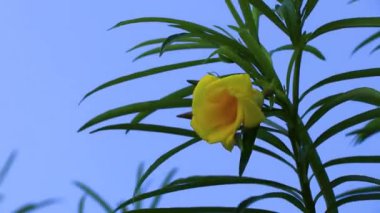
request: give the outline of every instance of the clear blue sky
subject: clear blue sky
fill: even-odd
[[[163,16],[187,19],[210,26],[214,24],[224,26],[233,22],[222,0],[208,0],[180,1],[166,0],[154,1],[148,0],[130,1],[116,0],[108,1],[72,0],[60,1],[38,0],[13,0],[0,2],[0,25],[2,29],[0,36],[0,68],[1,72],[0,85],[1,126],[0,143],[0,162],[4,161],[12,150],[18,150],[18,157],[4,184],[0,186],[0,193],[6,195],[0,204],[0,212],[9,212],[24,203],[53,197],[60,199],[60,203],[40,211],[62,213],[75,212],[81,193],[71,182],[78,180],[88,184],[114,205],[130,197],[134,186],[136,169],[139,162],[150,163],[167,150],[187,140],[186,138],[168,135],[134,132],[126,136],[121,132],[109,132],[92,135],[75,132],[88,119],[108,109],[133,102],[155,99],[185,84],[185,79],[198,79],[207,72],[214,71],[219,73],[240,72],[237,67],[228,65],[183,70],[135,81],[98,93],[79,106],[79,101],[85,93],[107,80],[147,68],[188,59],[200,59],[209,56],[209,51],[197,51],[181,54],[166,54],[160,59],[155,56],[131,63],[137,52],[125,54],[126,50],[138,42],[148,39],[165,36],[175,31],[161,24],[134,25],[126,28],[110,31],[106,30],[120,20],[146,16]],[[322,62],[308,55],[304,58],[301,90],[306,88],[324,77],[343,71],[380,66],[379,52],[369,56],[369,47],[350,58],[350,53],[354,46],[374,30],[369,28],[336,32],[312,42],[327,56],[327,62]],[[180,168],[177,177],[212,174],[237,174],[239,154],[236,150],[229,154],[218,145],[212,146],[201,143],[188,149],[166,163],[152,176],[150,189],[155,189],[165,173],[175,167]],[[194,190],[172,194],[165,196],[160,206],[216,205],[233,206],[250,195],[266,192],[267,188],[256,186],[230,186]],[[307,27],[310,31],[325,22],[355,16],[380,16],[380,5],[376,0],[361,1],[352,5],[346,5],[347,0],[322,1],[318,6]],[[361,146],[352,146],[353,139],[340,134],[320,148],[323,161],[336,157],[352,154],[380,154],[379,134]],[[255,152],[246,173],[255,177],[270,178],[298,186],[297,178],[287,168]],[[368,107],[352,103],[351,108],[346,105],[329,113],[327,118],[313,128],[313,134],[319,133],[337,118],[343,118]],[[271,49],[288,42],[268,22],[264,20],[262,36],[264,43]],[[340,174],[351,174],[360,173],[380,177],[379,166],[370,165],[365,167],[349,166],[328,171],[331,177],[336,177]],[[174,111],[162,111],[145,121],[149,122],[189,127],[188,121],[176,119]],[[380,212],[380,204],[373,202],[361,202],[341,208],[341,212]],[[352,88],[353,83],[343,83],[336,87],[327,87],[312,95],[305,103],[304,107],[313,102],[315,98]],[[282,212],[295,211],[290,205],[278,200],[258,202],[257,207],[265,207]],[[278,53],[274,60],[282,77],[290,53]],[[370,86],[380,89],[377,79],[355,81],[355,86]],[[86,212],[103,212],[95,204],[89,201]],[[319,202],[319,208],[323,208],[323,202]]]

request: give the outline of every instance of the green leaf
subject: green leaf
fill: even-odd
[[[277,154],[269,150],[259,146],[255,145],[252,149],[258,152],[269,156],[275,159],[276,159],[290,167],[296,173],[297,173],[297,169],[293,166],[293,164],[288,161],[284,158]]]
[[[0,186],[3,183],[5,178],[13,164],[17,155],[17,152],[16,151],[12,151],[10,155],[8,157],[5,163],[1,169],[0,172]]]
[[[236,211],[236,208],[224,207],[184,207],[180,208],[173,207],[171,208],[167,208],[149,209],[133,210],[127,212],[129,213],[231,213]],[[260,209],[247,209],[246,208],[245,213],[275,213],[277,212]]]
[[[160,49],[159,56],[163,56],[162,55],[164,52],[166,48],[167,47],[173,43],[174,42],[182,38],[191,36],[191,34],[189,33],[177,33],[179,34],[174,34],[169,36],[162,44],[161,48]]]
[[[78,213],[84,213],[84,209],[85,205],[86,195],[85,195],[81,197],[79,201],[78,208]]]
[[[294,155],[293,154],[290,150],[278,137],[271,133],[260,128],[258,132],[257,138],[267,143],[281,151],[286,154],[290,157],[294,159]]]
[[[147,56],[153,55],[156,54],[162,55],[164,51],[166,52],[182,50],[199,49],[213,49],[217,47],[213,44],[206,43],[202,42],[204,43],[199,42],[201,43],[192,43],[174,44],[169,46],[161,47],[154,48],[144,52],[132,60],[135,61],[136,61]]]
[[[250,4],[248,0],[239,0],[239,2],[240,8],[243,14],[245,22],[245,24],[244,28],[248,29],[251,36],[252,35],[258,42],[258,30],[256,24],[256,22],[253,15],[253,11]]]
[[[350,195],[364,194],[376,192],[380,192],[380,186],[370,186],[366,187],[361,187],[346,191],[337,195],[337,198],[341,198],[346,197]]]
[[[358,18],[351,18],[334,21],[326,24],[320,27],[313,32],[309,38],[309,41],[322,35],[326,33],[338,30],[349,28],[353,28],[374,27],[380,27],[380,18],[378,17],[360,17]]]
[[[137,201],[164,194],[173,192],[202,187],[216,186],[220,185],[243,184],[256,184],[268,186],[288,192],[298,197],[300,193],[296,188],[292,187],[270,180],[261,179],[245,177],[225,176],[194,176],[188,178],[180,179],[173,182],[164,188],[142,194],[134,197],[124,202],[117,207],[116,211]]]
[[[375,178],[367,176],[361,175],[347,175],[335,179],[332,181],[331,182],[331,187],[335,188],[336,187],[342,184],[349,182],[360,182],[371,183],[375,184],[380,185],[380,179]],[[322,195],[320,191],[316,196],[314,200],[315,204],[317,201],[321,196]]]
[[[332,109],[341,104],[348,101],[355,101],[370,104],[377,106],[380,106],[380,92],[374,89],[370,88],[362,87],[364,88],[357,88],[349,91],[326,97],[318,101],[306,110],[305,115],[312,110],[318,107],[321,107],[313,113],[307,122],[305,126],[308,129],[318,121],[328,112]]]
[[[104,199],[99,196],[96,192],[86,185],[80,182],[75,181],[74,184],[83,191],[89,196],[95,200],[105,211],[105,212],[109,213],[113,213],[113,209],[111,207]]]
[[[346,72],[331,76],[315,84],[305,91],[301,96],[300,100],[301,100],[308,94],[316,89],[328,84],[347,80],[364,78],[367,77],[371,77],[380,76],[380,68],[371,68],[373,69],[368,69],[352,71]]]
[[[165,126],[161,125],[145,124],[138,123],[134,124],[130,123],[126,123],[122,124],[118,124],[105,126],[92,131],[89,133],[95,133],[100,131],[111,130],[138,130],[151,132],[166,133],[176,135],[192,137],[196,137],[197,135],[194,131],[186,129],[174,127]]]
[[[166,176],[161,185],[161,189],[162,188],[169,184],[170,183],[177,172],[177,169],[172,169]],[[157,208],[158,205],[162,196],[155,196],[150,206],[150,208]]]
[[[380,31],[379,31],[375,33],[370,36],[364,40],[358,45],[355,47],[352,53],[353,54],[355,53],[362,48],[372,42],[376,39],[380,38]]]
[[[241,151],[240,159],[239,164],[239,176],[242,176],[246,167],[248,163],[253,149],[257,134],[259,127],[260,126],[253,128],[243,128],[242,131],[243,138],[242,139],[242,143],[240,147]]]
[[[161,100],[165,100],[176,99],[181,98],[181,99],[191,95],[194,89],[194,87],[195,86],[191,85],[175,91],[162,98],[161,99]],[[132,124],[136,124],[140,122],[151,114],[155,112],[155,110],[148,110],[150,111],[146,111],[140,112],[132,119],[130,123]],[[128,133],[129,129],[125,132]]]
[[[240,16],[233,4],[231,0],[225,0],[225,4],[226,3],[228,8],[234,19],[240,28],[244,27],[244,25],[243,21]]]
[[[306,45],[304,48],[304,51],[310,53],[315,56],[319,59],[324,60],[326,60],[325,56],[323,54],[320,50],[315,47],[310,45]],[[277,52],[288,50],[294,50],[294,46],[292,45],[285,45],[270,51],[270,54],[273,54]]]
[[[198,138],[194,138],[170,150],[162,155],[151,165],[149,167],[142,175],[139,179],[137,183],[135,188],[134,193],[136,195],[142,185],[147,178],[163,163],[167,160],[174,156],[176,154],[183,150],[200,141],[200,139]]]
[[[220,59],[214,58],[216,59],[212,59],[204,60],[204,59],[185,62],[172,64],[153,68],[138,72],[127,75],[114,79],[103,84],[97,87],[89,92],[82,98],[81,102],[91,95],[99,91],[112,86],[132,80],[144,77],[161,73],[174,70],[190,67],[209,64],[213,63],[220,62]]]
[[[323,165],[325,168],[338,165],[354,164],[371,163],[380,163],[380,156],[349,156],[351,157],[346,157],[334,159],[327,162]]]
[[[298,15],[296,7],[293,0],[282,0],[281,2],[281,6],[277,5],[276,9],[283,18],[286,24],[288,31],[290,35],[290,40],[291,38],[293,44],[299,41],[300,34],[300,30],[299,15]]]
[[[256,8],[261,11],[263,15],[264,15],[281,30],[286,34],[288,34],[288,31],[286,27],[282,21],[280,19],[273,11],[268,5],[266,5],[264,1],[260,0],[249,0],[250,4],[251,4]]]
[[[43,208],[50,206],[57,203],[59,201],[55,199],[49,199],[36,203],[32,203],[24,205],[13,212],[16,213],[27,213],[35,211],[40,209]]]
[[[153,39],[149,40],[139,43],[128,50],[126,51],[129,52],[130,52],[137,49],[148,46],[156,44],[160,44],[166,40],[168,38],[156,38],[158,39]],[[202,40],[198,38],[188,37],[181,37],[183,38],[178,38],[177,37],[176,42],[181,42],[186,43],[188,42],[193,43],[197,43],[201,41]]]
[[[337,201],[337,205],[340,206],[348,203],[362,201],[379,200],[380,200],[380,193],[373,193],[369,194],[361,194],[349,196],[341,199]]]
[[[377,118],[371,121],[362,128],[357,130],[355,130],[349,133],[348,135],[356,135],[356,142],[357,144],[361,144],[363,142],[368,138],[377,133],[380,133],[380,118]]]
[[[308,0],[304,8],[303,7],[302,16],[302,22],[304,22],[311,13],[317,4],[318,2],[318,0]]]
[[[234,36],[229,32],[225,29],[220,26],[216,25],[213,25],[213,26],[223,32],[225,35],[226,36],[230,38],[235,40]]]
[[[370,54],[372,54],[377,51],[380,50],[380,45],[377,46],[373,49],[371,50]]]
[[[201,25],[195,23],[182,20],[168,18],[158,17],[142,17],[144,18],[139,18],[128,20],[123,21],[118,23],[111,28],[112,29],[128,25],[132,24],[141,23],[154,22],[159,23],[163,23],[176,24],[180,26],[186,27],[199,30],[200,31],[202,31],[210,33],[217,33],[217,32],[211,29]]]
[[[367,111],[363,113],[358,114],[354,116],[340,122],[330,127],[325,131],[316,139],[314,143],[315,147],[317,147],[331,137],[337,134],[346,129],[356,125],[360,123],[380,117],[380,108],[376,109],[375,109]]]
[[[139,112],[151,110],[163,109],[174,108],[186,107],[190,107],[192,103],[192,99],[181,99],[179,100],[161,100],[151,101],[136,103],[124,106],[109,110],[95,117],[83,125],[78,131],[82,131],[94,125],[107,120],[129,114]]]
[[[272,192],[270,193],[266,193],[261,195],[255,196],[250,197],[241,202],[238,207],[237,213],[241,213],[246,212],[246,208],[250,205],[258,201],[266,199],[275,198],[283,199],[299,209],[300,211],[304,212],[305,208],[303,204],[300,200],[293,196],[287,193],[281,192]]]

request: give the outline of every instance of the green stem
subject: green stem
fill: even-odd
[[[293,80],[293,103],[290,114],[291,116],[289,127],[289,132],[293,146],[297,146],[293,150],[297,152],[297,167],[299,174],[299,179],[302,191],[304,202],[306,206],[306,212],[315,213],[315,204],[312,197],[307,171],[310,163],[310,165],[316,177],[319,185],[323,194],[327,208],[332,213],[338,212],[336,205],[336,199],[333,190],[330,186],[330,181],[325,169],[322,164],[320,157],[315,147],[313,147],[313,142],[298,113],[299,105],[299,92],[300,74],[302,55],[304,44],[300,43],[295,49],[296,53]]]

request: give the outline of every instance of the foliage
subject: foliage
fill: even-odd
[[[80,199],[78,203],[78,213],[85,213],[85,204],[87,197],[91,198],[102,208],[104,212],[109,213],[114,213],[113,209],[109,203],[101,196],[91,188],[85,184],[81,182],[75,182],[74,184],[85,193]],[[135,190],[134,195],[136,196],[143,193],[146,189],[141,186],[144,181],[144,177],[149,173],[149,169],[144,172],[144,165],[142,162],[137,169],[137,175],[136,179],[137,181]],[[177,171],[176,169],[172,169],[166,176],[162,182],[160,187],[164,187],[170,183]],[[158,195],[154,197],[149,206],[149,208],[156,208],[161,200],[162,195]],[[137,211],[143,208],[143,201],[135,201],[133,211]],[[123,213],[131,210],[124,206],[121,210]]]
[[[212,63],[234,63],[250,76],[253,82],[266,95],[263,110],[267,119],[257,130],[251,130],[240,137],[245,144],[250,144],[241,149],[242,160],[239,168],[244,168],[251,151],[256,151],[262,153],[291,167],[297,174],[300,183],[298,188],[267,179],[261,179],[250,177],[237,176],[196,176],[175,180],[168,185],[153,191],[135,195],[118,206],[115,210],[121,210],[129,205],[145,199],[173,192],[201,187],[236,184],[253,184],[271,187],[275,191],[260,195],[255,195],[243,201],[235,208],[207,207],[149,209],[129,211],[130,212],[250,212],[269,212],[266,210],[250,209],[249,206],[260,200],[276,198],[285,200],[302,212],[316,212],[315,207],[319,197],[323,198],[328,212],[337,212],[340,206],[348,203],[365,200],[380,200],[379,180],[373,177],[357,175],[345,175],[332,180],[325,168],[353,163],[379,163],[380,156],[350,156],[322,162],[317,147],[328,141],[335,135],[364,122],[369,123],[362,128],[348,133],[356,135],[359,143],[379,132],[380,102],[380,92],[372,88],[360,87],[346,92],[325,96],[310,106],[305,106],[303,99],[322,87],[328,86],[332,89],[336,83],[367,77],[380,76],[380,68],[368,68],[340,73],[321,80],[302,93],[299,88],[303,52],[310,52],[320,59],[325,59],[321,51],[308,43],[332,32],[349,28],[380,27],[380,17],[360,17],[338,20],[327,23],[310,32],[305,31],[304,26],[319,0],[278,0],[274,9],[261,0],[238,0],[238,7],[230,0],[225,0],[226,4],[237,24],[228,29],[218,26],[212,28],[188,21],[161,17],[145,17],[122,21],[112,28],[118,28],[133,24],[153,22],[164,23],[182,31],[164,38],[155,38],[137,45],[130,50],[154,46],[135,59],[140,59],[153,54],[161,55],[169,51],[179,51],[202,48],[210,50],[210,58],[187,61],[149,69],[114,79],[99,86],[85,95],[84,99],[103,89],[135,79],[170,71],[174,71],[187,67],[201,66]],[[171,150],[159,158],[142,177],[137,185],[141,186],[142,182],[167,159],[200,140],[193,130],[163,125],[143,124],[142,120],[159,109],[188,108],[192,105],[191,95],[194,86],[190,85],[157,100],[130,104],[106,111],[90,120],[79,129],[81,131],[114,118],[130,114],[137,113],[132,121],[128,123],[107,125],[96,129],[91,132],[110,130],[139,130],[168,133],[190,137],[189,141]],[[327,115],[325,114],[345,102],[359,102],[373,106],[369,109],[342,120],[337,120],[332,126],[328,127],[315,139],[311,137],[309,129]],[[260,41],[259,26],[260,18],[266,18],[284,35],[288,37],[289,43],[269,52]],[[272,53],[289,49],[293,53],[289,63],[285,82],[281,82],[272,60]],[[353,181],[359,181],[372,184],[368,187],[354,188],[337,195],[334,190],[338,185],[347,184]],[[314,196],[311,192],[310,181],[314,177],[319,185],[320,192]],[[256,138],[271,145],[271,150],[252,144]],[[371,37],[357,47],[355,51],[376,38]],[[291,156],[292,162],[287,161],[282,155]],[[232,35],[231,30],[238,34],[238,38]],[[300,107],[306,108],[306,113],[301,112]],[[254,135],[251,131],[258,131]],[[251,147],[248,154],[247,147]],[[288,140],[291,148],[288,148]],[[280,151],[281,155],[274,151]]]
[[[26,213],[33,212],[42,208],[44,208],[57,203],[59,201],[55,199],[47,199],[39,202],[29,203],[25,204],[13,211],[15,213]],[[13,151],[9,156],[0,171],[0,186],[4,181],[6,176],[9,172],[12,166],[13,165],[17,155],[17,151]],[[3,202],[4,196],[5,195],[1,195],[0,197]]]

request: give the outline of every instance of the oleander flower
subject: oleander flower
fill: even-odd
[[[265,118],[261,108],[263,101],[263,95],[258,91],[253,88],[248,74],[236,74],[221,78],[211,75],[204,76],[198,83],[193,92],[192,115],[191,126],[200,137],[209,143],[214,143],[221,142],[225,149],[231,151],[235,143],[234,137],[237,130],[242,126],[249,128],[257,127]]]

